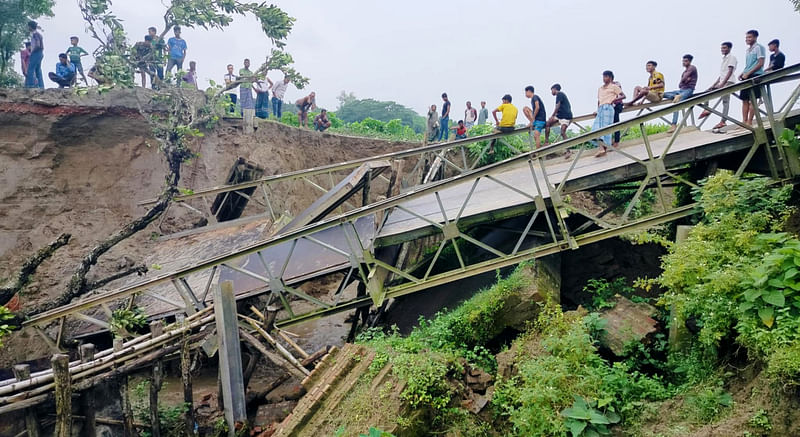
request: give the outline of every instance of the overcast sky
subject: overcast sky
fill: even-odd
[[[758,28],[762,44],[779,37],[789,65],[800,61],[800,16],[787,0],[742,1],[738,0],[674,0],[665,2],[574,0],[508,0],[501,2],[473,0],[449,1],[413,0],[399,1],[307,0],[276,3],[297,20],[286,48],[294,57],[297,69],[312,81],[305,92],[291,88],[285,100],[293,100],[314,89],[319,106],[335,109],[340,91],[354,92],[357,97],[397,101],[423,114],[429,104],[441,105],[440,93],[447,92],[453,104],[454,117],[463,114],[464,102],[487,100],[487,107],[497,107],[503,94],[510,93],[518,107],[525,103],[523,88],[530,84],[542,95],[549,113],[554,103],[548,89],[557,81],[570,98],[576,115],[592,112],[596,104],[596,90],[603,70],[613,70],[629,96],[634,86],[646,83],[645,61],[655,59],[665,76],[668,90],[677,88],[683,53],[693,53],[699,73],[698,89],[706,89],[717,77],[720,63],[719,44],[723,41],[733,41],[733,53],[743,67],[745,31]],[[187,60],[197,60],[201,87],[210,79],[220,82],[229,62],[238,68],[247,56],[258,66],[271,48],[255,20],[239,17],[224,31],[184,29],[183,36],[188,42]],[[86,33],[75,0],[57,0],[54,19],[41,19],[45,44],[44,74],[54,69],[58,53],[67,49],[70,35],[79,35],[82,46],[90,52],[97,46]],[[131,38],[142,38],[148,26],[162,27],[164,7],[161,0],[116,0],[112,8],[124,19]],[[83,62],[86,70],[94,63],[91,58]],[[271,73],[273,81],[282,75]]]

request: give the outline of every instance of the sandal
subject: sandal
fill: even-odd
[[[711,113],[710,111],[706,110],[704,110],[699,116],[698,118],[703,118],[708,117]]]

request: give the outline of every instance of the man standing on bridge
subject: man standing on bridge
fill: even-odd
[[[481,101],[481,108],[479,112],[477,124],[481,125],[485,124],[488,118],[488,110],[486,107],[486,103],[485,101]]]
[[[446,93],[443,93],[441,97],[444,103],[443,104],[441,112],[440,125],[440,134],[439,141],[447,141],[449,137],[449,120],[450,108],[451,104]]]
[[[477,109],[473,108],[470,101],[466,101],[466,107],[464,121],[465,126],[468,130],[473,126],[477,117]]]
[[[529,109],[527,106],[523,107],[523,112],[525,116],[529,121],[529,128],[535,140],[535,148],[538,149],[540,147],[541,135],[546,125],[546,110],[543,102],[539,96],[535,94],[533,86],[530,85],[525,88],[525,93],[526,97],[531,99],[531,106]],[[545,143],[547,142],[547,138],[545,138]]]
[[[766,52],[765,47],[757,43],[757,39],[759,34],[757,30],[749,30],[746,34],[745,42],[747,46],[744,71],[739,75],[739,80],[745,80],[762,75],[764,72],[763,68],[765,64]],[[752,124],[756,108],[752,104],[750,100],[751,90],[753,91],[756,99],[761,98],[761,88],[759,87],[745,89],[740,92],[740,97],[742,101],[743,123],[750,125]]]
[[[692,96],[697,83],[698,75],[696,67],[692,65],[693,56],[690,54],[685,54],[682,59],[682,63],[685,69],[681,76],[681,79],[679,83],[679,89],[675,91],[666,92],[663,97],[666,99],[671,99],[675,104]],[[672,123],[667,132],[670,133],[675,131],[677,127],[679,112],[677,111],[673,113],[673,118]]]
[[[708,92],[734,84],[734,75],[737,65],[737,60],[735,56],[731,54],[732,42],[723,42],[720,49],[723,56],[720,71],[720,75],[713,85],[707,90]],[[723,118],[719,123],[712,128],[714,132],[726,126],[726,122],[725,117],[727,117],[729,112],[730,94],[721,97]],[[705,118],[712,113],[708,110],[704,110],[699,116],[699,118]]]
[[[614,114],[614,103],[622,92],[621,88],[613,83],[614,79],[614,75],[612,71],[607,70],[603,72],[603,84],[598,90],[598,107],[592,129],[592,131],[596,131],[613,124]],[[602,142],[598,145],[600,149],[594,156],[599,157],[604,156],[607,152],[607,147],[611,145],[611,139],[612,135],[608,133],[599,138]],[[596,140],[592,141],[597,144]]]

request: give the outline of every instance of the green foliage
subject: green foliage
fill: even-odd
[[[15,327],[7,323],[7,321],[12,320],[15,316],[4,306],[0,306],[0,347],[4,346],[3,345],[3,337],[9,334],[13,331]]]
[[[52,9],[56,3],[52,0],[36,0],[14,1],[2,0],[0,4],[0,87],[20,86],[19,75],[9,69],[13,66],[14,56],[19,53],[23,42],[29,38],[29,32],[27,26],[27,22],[32,19],[36,19],[42,16],[53,16]]]
[[[657,134],[665,132],[669,129],[669,125],[660,123],[658,124],[645,124],[645,131],[648,136]],[[635,139],[642,138],[642,134],[641,130],[638,126],[634,126],[629,129],[625,134],[621,136],[620,141],[623,141]]]
[[[607,308],[612,308],[615,304],[615,295],[624,295],[629,296],[634,292],[633,288],[627,285],[627,280],[623,277],[619,277],[610,282],[605,279],[589,279],[582,290],[592,296],[592,302],[586,307],[591,311],[598,311]]]
[[[778,139],[778,143],[782,146],[789,148],[795,152],[800,154],[800,139],[797,137],[800,136],[800,124],[793,129],[784,129]]]
[[[473,159],[477,159],[483,153],[480,161],[480,165],[486,165],[504,160],[523,152],[530,150],[530,138],[524,134],[505,136],[497,140],[494,146],[494,153],[488,155],[488,149],[484,153],[484,149],[488,146],[490,140],[479,141],[468,145],[467,147],[470,154]],[[469,129],[468,136],[475,136],[486,135],[492,133],[494,129],[491,125],[485,124],[483,125],[476,125]]]
[[[602,191],[595,191],[594,195],[597,201],[609,206],[617,204],[613,211],[618,214],[622,214],[629,206],[632,199],[639,187],[640,182],[624,183],[619,185],[620,188]],[[656,200],[656,193],[654,189],[645,189],[641,194],[632,208],[629,217],[635,219],[642,217],[652,213],[654,204]]]
[[[343,93],[339,96],[340,104],[336,111],[337,116],[345,123],[357,123],[370,119],[387,123],[397,119],[404,126],[410,128],[413,134],[421,134],[425,132],[426,126],[425,118],[421,116],[411,109],[392,101],[379,101],[372,99],[356,99],[354,95]]]
[[[748,425],[763,432],[767,433],[773,429],[772,425],[767,411],[763,409],[759,409],[748,421]]]
[[[709,423],[714,421],[728,408],[733,407],[733,400],[731,394],[725,391],[719,386],[713,387],[704,387],[689,395],[686,400],[693,419],[698,423]]]
[[[605,408],[610,400],[606,399],[598,401],[596,400],[586,400],[582,397],[578,396],[574,396],[575,400],[571,407],[565,408],[560,415],[566,418],[565,424],[573,437],[594,437],[604,435],[610,435],[611,433],[608,427],[621,421],[619,415],[614,412],[612,406],[604,411],[600,409]]]
[[[800,241],[795,237],[779,232],[790,209],[786,205],[791,192],[791,186],[771,186],[766,179],[740,180],[727,173],[722,173],[705,182],[702,191],[695,193],[705,215],[686,241],[676,244],[663,260],[664,270],[658,281],[669,289],[661,303],[672,306],[679,314],[678,319],[695,319],[700,329],[697,339],[702,357],[716,357],[716,348],[723,338],[733,338],[747,349],[751,357],[766,362],[768,375],[787,384],[800,384],[800,361],[797,357],[800,350],[800,285],[797,278],[800,267]]]
[[[764,247],[775,247],[769,254],[764,257],[763,262],[751,270],[743,285],[745,290],[741,296],[745,299],[739,306],[739,311],[750,316],[757,315],[767,328],[772,328],[775,323],[777,312],[784,308],[788,309],[788,316],[795,318],[800,315],[800,270],[800,241],[780,232],[779,234],[763,234],[758,236],[756,240],[757,245],[763,244]]]
[[[515,361],[518,371],[516,375],[506,380],[496,382],[492,403],[497,414],[509,422],[515,435],[563,435],[573,426],[578,427],[575,422],[562,420],[561,412],[573,405],[577,398],[597,400],[594,408],[601,408],[603,412],[612,412],[619,415],[622,421],[635,417],[643,400],[659,400],[668,397],[670,393],[658,379],[647,376],[620,363],[610,365],[599,356],[584,319],[578,316],[563,314],[557,305],[550,304],[544,307],[532,330],[516,340],[521,352]],[[525,353],[526,348],[535,352]]]
[[[687,241],[674,245],[670,253],[663,258],[662,266],[664,271],[657,281],[668,290],[661,300],[662,304],[672,306],[681,320],[696,318],[701,329],[697,340],[707,348],[715,348],[721,339],[729,335],[736,322],[739,306],[737,301],[743,291],[742,286],[749,278],[748,272],[752,266],[759,264],[765,252],[769,250],[757,236],[780,228],[785,210],[785,205],[792,187],[771,187],[766,179],[741,180],[724,171],[704,182],[703,191],[696,191],[695,196],[705,214],[702,222],[696,225]]]
[[[132,309],[122,308],[113,311],[110,323],[110,331],[115,336],[121,336],[125,332],[130,332],[142,328],[147,325],[147,316],[141,308],[137,307],[130,308]]]
[[[186,435],[185,426],[184,415],[191,406],[187,403],[182,403],[178,405],[170,406],[159,404],[158,412],[161,435],[168,437],[180,437]],[[133,391],[132,408],[137,419],[145,423],[150,423],[149,396],[150,380],[143,380],[134,386]],[[150,432],[145,430],[139,433],[141,437],[151,437]],[[162,391],[166,384],[165,382],[162,386]]]

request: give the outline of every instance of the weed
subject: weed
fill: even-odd
[[[773,429],[772,425],[770,420],[769,415],[766,410],[760,409],[757,413],[748,420],[748,425],[755,429],[762,431],[762,433],[767,433]]]
[[[698,423],[704,424],[714,422],[728,408],[733,406],[733,400],[731,394],[725,391],[719,386],[713,387],[705,387],[688,396],[686,401],[692,418]]]
[[[580,396],[574,396],[575,400],[571,407],[565,409],[559,414],[566,418],[566,425],[573,437],[585,436],[587,437],[591,436],[610,435],[611,433],[608,427],[620,421],[620,416],[613,411],[613,408],[608,405],[611,401],[610,399],[596,400],[587,400]],[[600,409],[608,408],[604,411]]]

